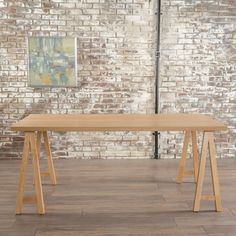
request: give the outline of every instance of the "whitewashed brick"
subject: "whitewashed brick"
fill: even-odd
[[[0,133],[4,133],[5,137],[0,137],[0,148],[12,144],[12,150],[4,149],[4,156],[11,158],[14,152],[14,158],[20,158],[20,154],[12,138],[20,134],[10,131],[10,124],[27,114],[32,113],[150,113],[154,113],[155,63],[156,30],[155,25],[155,4],[147,0],[85,0],[81,1],[73,0],[66,1],[60,0],[48,1],[50,2],[35,1],[34,5],[25,8],[22,1],[11,1],[7,7],[14,6],[20,14],[19,18],[7,11],[1,14],[2,23],[0,27],[1,34],[0,41],[0,104],[7,104],[2,115],[4,120],[2,129]],[[221,0],[212,1],[206,0],[199,8],[199,1],[170,0],[162,0],[161,52],[160,79],[160,104],[162,113],[171,112],[198,112],[208,114],[229,124],[229,131],[222,134],[216,134],[217,150],[221,157],[231,157],[235,156],[234,146],[236,133],[235,124],[236,107],[235,102],[236,93],[235,66],[235,20],[231,0],[224,1],[224,7],[220,8]],[[27,86],[27,36],[69,36],[78,37],[78,88],[31,88]],[[50,137],[54,158],[149,158],[153,155],[154,141],[152,133],[124,132],[82,133],[52,133]],[[180,156],[183,139],[182,135],[162,133],[160,139],[160,152],[163,158],[173,158]]]

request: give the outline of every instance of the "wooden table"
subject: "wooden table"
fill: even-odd
[[[200,204],[201,200],[214,200],[216,212],[222,210],[216,159],[216,153],[213,132],[226,130],[227,128],[224,124],[204,115],[196,114],[155,114],[151,115],[139,114],[83,114],[77,115],[71,114],[33,114],[12,125],[12,130],[17,131],[23,131],[25,135],[20,174],[18,191],[16,205],[16,214],[22,214],[23,203],[37,203],[38,214],[45,214],[45,208],[41,180],[41,176],[49,176],[52,184],[56,185],[56,177],[47,132],[50,131],[62,132],[69,131],[87,131],[91,132],[98,131],[185,131],[184,143],[176,183],[181,183],[184,176],[191,175],[195,176],[196,185],[196,189],[194,201],[193,211],[198,212],[200,208]],[[25,181],[30,151],[32,155],[35,188],[36,196],[24,196]],[[212,181],[214,193],[213,195],[202,195],[202,189],[205,171],[207,152],[209,149],[209,154],[212,177]],[[44,143],[48,164],[48,172],[40,172],[39,157],[41,142],[42,137],[44,139]],[[185,171],[186,156],[190,137],[192,138],[193,171]],[[197,132],[203,132],[203,140],[201,150],[201,158],[199,163],[197,143]]]

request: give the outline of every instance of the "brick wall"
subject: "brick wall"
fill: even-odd
[[[0,97],[1,111],[0,118],[1,124],[0,139],[1,147],[0,154],[2,158],[19,158],[23,139],[22,134],[16,134],[10,131],[9,126],[14,122],[32,113],[152,113],[154,109],[155,39],[154,3],[147,0],[44,0],[24,0],[19,1],[11,0],[0,1],[0,15],[1,19],[0,30],[1,34],[0,39]],[[78,88],[33,88],[27,87],[27,36],[72,36],[78,38]],[[127,132],[100,132],[95,134],[87,133],[69,133],[63,134],[55,133],[51,134],[53,157],[104,158],[150,158],[153,154],[153,138],[150,132],[143,133]]]
[[[155,57],[155,0],[33,0],[4,0],[0,0],[0,111],[0,152],[1,158],[19,158],[22,145],[22,134],[16,134],[9,129],[10,124],[31,113],[153,113],[154,109]],[[236,2],[231,0],[162,0],[161,67],[160,75],[161,93],[160,100],[161,112],[199,112],[211,115],[229,124],[229,132],[215,135],[220,144],[216,147],[221,157],[234,157],[235,153],[236,94],[235,61]],[[27,88],[27,36],[73,36],[78,38],[78,88]],[[68,133],[64,134],[54,133],[50,134],[54,157],[103,158],[150,158],[153,154],[153,138],[150,132],[139,133],[131,132],[105,132],[91,135],[90,133]],[[160,139],[162,157],[175,157],[180,155],[182,143],[182,135],[162,133]]]
[[[234,157],[236,153],[236,118],[236,43],[236,1],[230,0],[163,0],[162,33],[161,92],[161,109],[163,113],[168,112],[197,112],[204,113],[223,121],[227,123],[230,131],[223,133],[216,134],[217,147],[218,155],[222,157]],[[171,157],[176,154],[180,154],[182,143],[182,136],[177,136],[173,134],[166,135],[162,134],[162,149],[163,157]]]

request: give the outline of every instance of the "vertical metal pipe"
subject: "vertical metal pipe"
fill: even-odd
[[[156,45],[156,71],[155,90],[155,114],[157,114],[160,112],[159,103],[159,77],[160,59],[160,41],[161,23],[161,0],[158,0],[156,12],[155,11],[156,17],[156,30],[157,34]],[[159,132],[157,131],[154,132],[155,140],[155,150],[154,157],[155,159],[159,159],[160,158],[159,151]]]

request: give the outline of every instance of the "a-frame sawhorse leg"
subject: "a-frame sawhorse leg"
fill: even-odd
[[[201,200],[214,201],[215,203],[215,210],[218,211],[222,211],[221,198],[219,180],[217,165],[216,158],[216,151],[215,147],[214,136],[212,132],[204,132],[201,157],[200,161],[198,177],[196,188],[194,204],[193,210],[194,212],[198,212],[200,208],[200,204]],[[209,155],[211,172],[213,188],[213,195],[202,195],[202,190],[204,179],[205,170],[206,164],[207,151],[209,151]]]
[[[16,203],[16,214],[21,214],[24,203],[37,203],[38,214],[45,214],[45,209],[43,195],[41,179],[41,175],[50,176],[52,184],[56,184],[56,179],[54,167],[50,148],[47,133],[46,131],[40,132],[25,132],[24,144],[22,156],[22,161],[19,180],[19,184]],[[30,152],[32,156],[34,179],[35,190],[36,196],[24,196],[24,192],[26,179],[26,175]],[[45,148],[48,164],[48,172],[42,174],[40,170],[39,160],[39,156],[41,139],[43,135]]]
[[[198,172],[199,160],[198,156],[197,140],[197,136],[196,131],[186,131],[185,133],[184,142],[183,146],[182,153],[179,165],[178,174],[176,178],[176,182],[178,183],[182,183],[184,175],[185,176],[194,176],[195,182],[197,182]],[[186,161],[187,154],[190,137],[191,135],[192,141],[192,147],[193,167],[193,171],[185,171]]]
[[[40,154],[40,150],[41,142],[42,137],[43,137],[45,149],[46,157],[47,159],[48,171],[44,172],[41,172],[41,176],[49,176],[53,185],[56,185],[57,182],[56,179],[55,171],[53,161],[50,147],[49,142],[48,135],[46,131],[41,132],[40,130],[38,133],[37,131],[37,143],[38,155]]]
[[[183,149],[178,171],[177,180],[176,178],[177,183],[181,183],[184,176],[189,175],[194,175],[196,184],[196,190],[193,211],[198,212],[200,208],[200,204],[201,200],[206,200],[215,201],[215,207],[216,211],[222,211],[221,200],[219,181],[217,165],[216,158],[216,152],[215,147],[214,136],[212,132],[204,132],[202,145],[202,149],[200,161],[199,165],[198,156],[196,132],[197,131],[186,131],[185,134]],[[207,152],[208,150],[209,152],[210,163],[211,171],[213,188],[214,194],[212,195],[202,195],[202,190],[204,178],[206,162]],[[190,136],[192,136],[193,162],[194,167],[194,171],[186,172],[185,169],[186,160],[187,152]]]

